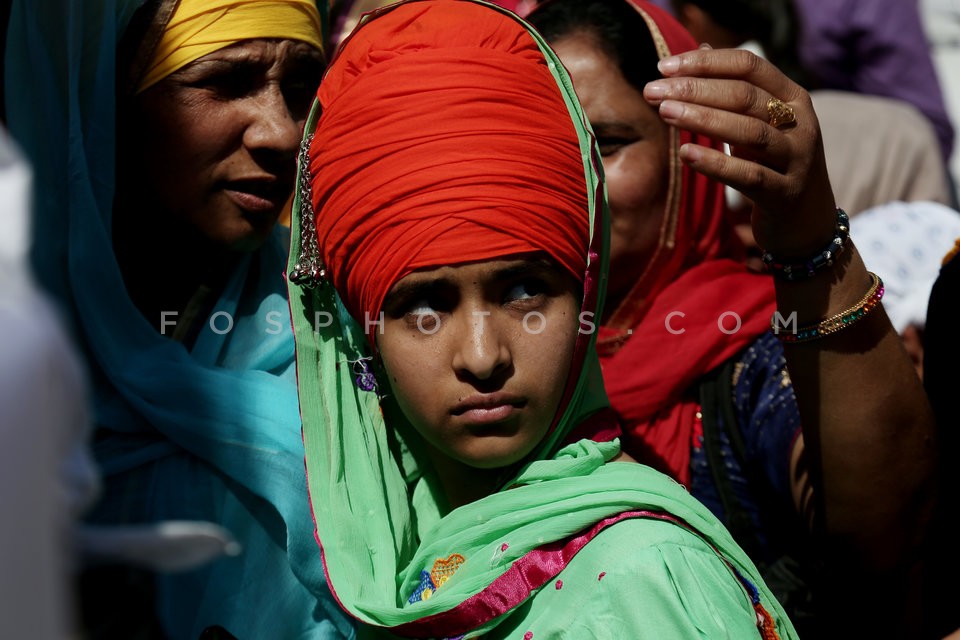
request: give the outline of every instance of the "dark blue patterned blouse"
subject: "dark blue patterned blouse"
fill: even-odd
[[[756,562],[770,562],[793,549],[798,533],[804,530],[793,505],[789,477],[789,455],[800,429],[800,416],[786,367],[782,346],[775,336],[768,332],[761,336],[736,358],[733,370],[733,409],[738,421],[736,425],[724,424],[723,411],[715,410],[719,429],[719,450],[725,473],[739,504],[752,523],[754,540],[744,540],[730,523],[714,474],[710,468],[703,437],[698,427],[691,458],[691,493],[700,500],[722,521],[728,526]],[[738,428],[745,449],[741,460],[731,443],[730,428]]]

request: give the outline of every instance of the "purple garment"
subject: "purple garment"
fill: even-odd
[[[671,4],[671,0],[650,0],[652,4],[656,5],[672,14],[674,13]]]
[[[899,99],[912,104],[928,118],[934,127],[945,162],[949,159],[953,144],[954,130],[948,116],[915,0],[795,0],[803,30],[801,34],[800,57],[805,66],[820,79],[823,88],[844,90]]]

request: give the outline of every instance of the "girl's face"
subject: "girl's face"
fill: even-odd
[[[414,272],[399,280],[388,293],[383,304],[383,326],[377,342],[397,405],[433,450],[441,455],[472,468],[493,469],[508,466],[526,457],[544,437],[556,414],[570,369],[579,329],[580,284],[564,270],[547,260],[531,258],[499,260]]]
[[[234,250],[255,250],[269,234],[291,194],[295,176],[295,158],[304,121],[324,64],[321,53],[306,43],[289,40],[257,39],[244,41],[206,55],[179,70],[137,96],[137,117],[131,119],[137,128],[130,140],[123,140],[122,175],[144,206],[187,224],[214,245]]]
[[[596,135],[601,153],[611,214],[611,241],[608,292],[608,304],[615,304],[627,294],[652,258],[660,237],[660,228],[664,217],[669,179],[669,129],[656,112],[644,99],[641,92],[626,80],[615,61],[599,48],[591,35],[578,32],[561,38],[551,45],[569,72],[579,99]]]

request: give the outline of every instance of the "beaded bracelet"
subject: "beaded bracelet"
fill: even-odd
[[[880,277],[870,271],[871,285],[865,296],[854,306],[844,311],[817,323],[796,328],[791,333],[786,327],[781,325],[777,320],[783,321],[783,317],[777,311],[771,319],[771,330],[782,341],[786,343],[798,343],[816,340],[848,328],[868,315],[879,306],[884,294],[884,286]]]
[[[762,260],[769,270],[776,276],[791,281],[809,278],[825,268],[833,265],[835,259],[843,250],[849,237],[849,219],[845,211],[838,207],[835,231],[834,237],[826,247],[811,258],[800,262],[784,264],[767,251],[762,254]]]

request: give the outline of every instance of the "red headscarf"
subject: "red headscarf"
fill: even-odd
[[[606,386],[612,405],[624,421],[625,450],[642,461],[664,471],[685,485],[689,484],[691,448],[698,404],[694,385],[704,375],[738,353],[766,331],[775,305],[770,277],[749,273],[744,266],[740,247],[727,220],[723,186],[682,164],[677,156],[680,145],[689,142],[720,149],[723,145],[703,136],[671,128],[669,193],[657,251],[639,275],[635,286],[601,328],[598,343]],[[697,44],[685,29],[664,11],[644,0],[629,0],[649,26],[649,33],[637,37],[653,37],[661,58],[697,48]],[[738,317],[742,323],[738,332],[727,335],[717,326],[720,321],[728,332],[736,328]]]
[[[323,110],[310,150],[313,200],[321,256],[333,282],[351,313],[360,320],[377,316],[386,293],[399,279],[415,270],[543,251],[581,281],[584,277],[589,240],[587,187],[578,137],[559,89],[535,41],[520,24],[472,3],[422,2],[403,11],[388,12],[355,33],[344,54],[334,60],[317,94]],[[462,19],[465,12],[476,13],[473,24]]]

